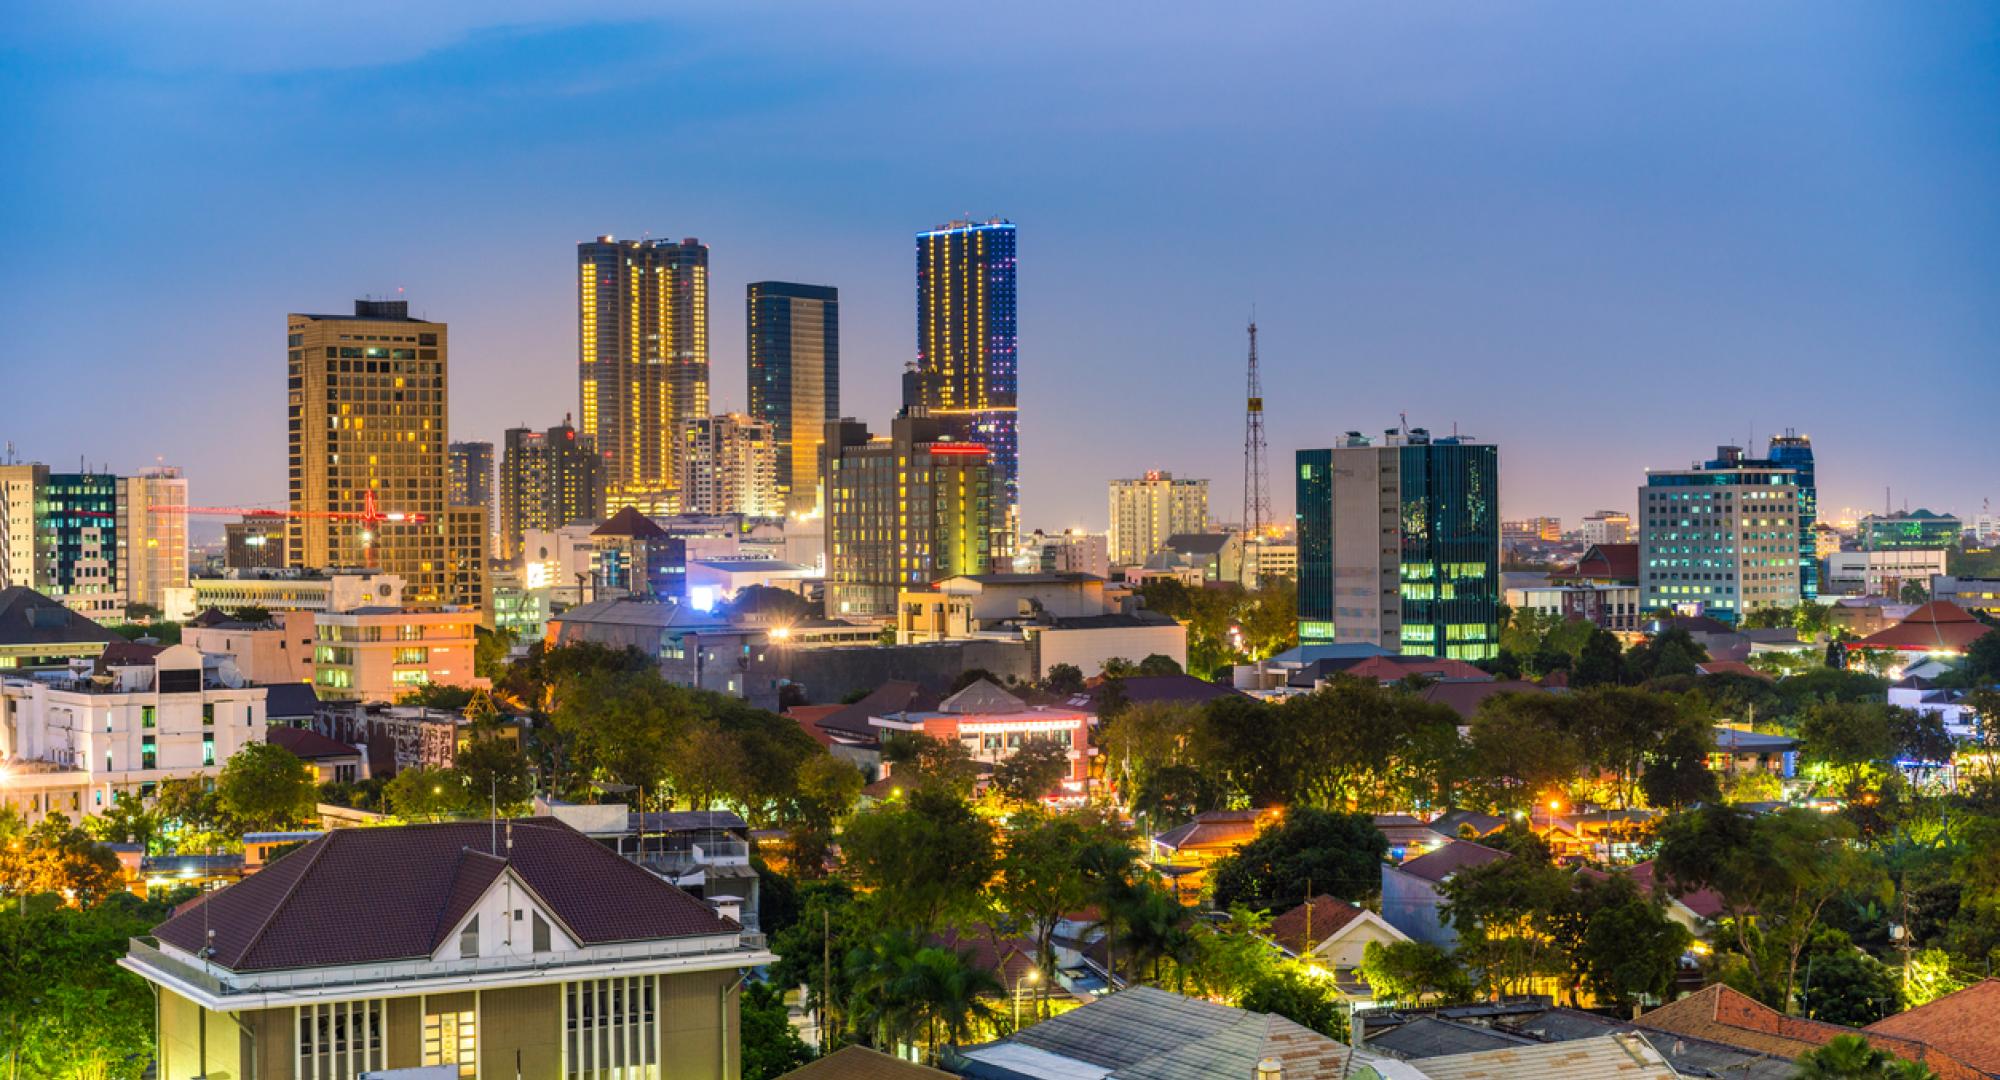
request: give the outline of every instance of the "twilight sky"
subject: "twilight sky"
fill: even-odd
[[[546,427],[576,407],[574,242],[600,234],[700,237],[712,245],[712,389],[717,409],[744,406],[743,283],[766,277],[838,285],[844,306],[843,411],[885,426],[914,343],[913,233],[958,215],[1007,216],[1020,224],[1023,493],[1029,526],[1104,528],[1104,480],[1152,467],[1212,478],[1215,513],[1233,518],[1240,499],[1243,324],[1254,302],[1261,330],[1275,505],[1289,513],[1291,451],[1398,420],[1499,442],[1507,516],[1631,507],[1645,466],[1681,466],[1726,442],[1796,426],[1816,440],[1823,512],[1905,503],[1974,514],[2000,484],[2000,7],[1989,3],[1327,3],[1198,4],[642,3],[466,2],[70,3],[14,5],[0,36],[0,431],[22,456],[73,468],[80,455],[125,471],[162,459],[188,469],[197,503],[278,505],[284,497],[284,315],[405,288],[414,311],[452,323],[452,436],[492,440],[517,422]]]

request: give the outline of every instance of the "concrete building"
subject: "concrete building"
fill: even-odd
[[[1640,625],[1640,589],[1635,585],[1551,581],[1542,583],[1507,587],[1504,594],[1507,605],[1516,612],[1529,611],[1565,619],[1580,618],[1613,632],[1636,632]]]
[[[69,672],[0,678],[0,759],[7,763],[6,783],[0,785],[0,805],[25,815],[30,825],[58,812],[73,820],[106,812],[120,794],[150,799],[161,780],[216,777],[222,764],[242,746],[265,740],[264,688],[220,683],[205,674],[202,654],[186,644],[164,649],[118,642],[87,667]]]
[[[490,516],[494,513],[495,448],[491,442],[479,441],[451,442],[448,447],[448,504],[454,506],[476,506],[485,508]]]
[[[681,440],[688,423],[709,415],[708,392],[709,370],[708,247],[696,239],[620,241],[609,235],[578,244],[580,434],[590,436],[603,459],[606,512],[630,506],[653,515],[678,513]]]
[[[465,687],[488,685],[474,674],[475,631],[480,622],[477,614],[469,611],[417,610],[389,607],[362,607],[349,610],[318,613],[312,617],[314,638],[312,682],[321,700],[392,701],[427,683]]]
[[[1825,558],[1822,591],[1832,596],[1874,596],[1897,597],[1905,584],[1915,583],[1929,589],[1934,576],[1946,574],[1947,552],[1942,549],[1886,547],[1872,550],[1835,552]]]
[[[928,644],[980,638],[1004,641],[1026,641],[1031,647],[1032,678],[1041,679],[1055,664],[1069,664],[1088,676],[1099,674],[1109,659],[1138,661],[1157,653],[1186,666],[1186,628],[1173,619],[1138,609],[1135,601],[1107,594],[1104,580],[1085,574],[1001,574],[953,576],[925,589],[906,590],[898,596],[896,631],[898,645]]]
[[[1146,560],[1146,570],[1188,569],[1198,572],[1202,582],[1240,582],[1244,578],[1243,539],[1238,533],[1177,533],[1167,538],[1161,549]]]
[[[1578,530],[1579,536],[1585,543],[1594,545],[1631,543],[1634,539],[1632,516],[1627,512],[1614,510],[1600,510],[1582,519]]]
[[[295,314],[288,315],[290,507],[286,552],[289,566],[300,569],[371,567],[401,576],[406,584],[405,603],[421,606],[461,605],[483,609],[487,530],[473,530],[468,515],[449,515],[448,438],[448,326],[409,317],[407,301],[356,300],[353,315]]]
[[[68,666],[72,661],[93,658],[101,654],[107,645],[121,640],[102,625],[79,614],[50,597],[23,586],[0,586],[0,671]]]
[[[1800,549],[1800,499],[1795,471],[1745,459],[1741,447],[1723,446],[1712,461],[1685,469],[1651,470],[1639,491],[1641,596],[1642,608],[1708,616],[1729,624],[1760,608],[1797,606],[1801,598],[1802,579],[1797,565]]]
[[[119,480],[118,503],[118,561],[127,602],[145,604],[164,610],[167,590],[186,586],[189,578],[188,507],[188,482],[177,467],[154,467]]]
[[[161,1080],[230,1077],[330,1078],[370,1075],[573,1077],[614,1075],[635,1080],[730,1080],[739,1074],[738,972],[775,961],[760,936],[743,931],[735,904],[699,901],[574,829],[547,817],[489,825],[486,821],[333,830],[131,942],[119,965],[146,980],[157,993],[158,1038],[152,1070]]]
[[[833,287],[764,280],[747,285],[748,413],[769,427],[776,446],[776,485],[786,514],[808,514],[820,511],[820,451],[826,425],[840,417],[839,309],[838,292]]]
[[[1556,543],[1562,540],[1562,527],[1560,517],[1533,517],[1525,519],[1505,521],[1501,523],[1501,534],[1503,541],[1511,543],[1526,543],[1537,542]]]
[[[786,511],[778,479],[778,443],[770,425],[738,412],[691,420],[683,433],[680,479],[682,513],[694,514],[741,514],[752,517],[783,517]]]
[[[1463,435],[1433,438],[1425,428],[1386,431],[1380,443],[1353,431],[1332,448],[1297,451],[1298,601],[1301,644],[1372,644],[1400,652],[1475,661],[1498,653],[1498,606],[1501,600],[1498,448]]]
[[[1141,565],[1163,548],[1169,536],[1205,532],[1208,518],[1208,480],[1177,478],[1164,471],[1149,471],[1137,478],[1112,480],[1109,485],[1109,555],[1112,566]]]
[[[1298,548],[1296,543],[1270,538],[1252,538],[1241,545],[1241,575],[1243,587],[1254,590],[1260,588],[1268,581],[1295,581],[1298,573]]]
[[[168,591],[166,609],[168,619],[185,622],[210,609],[231,612],[244,608],[261,608],[270,612],[293,611],[315,612],[353,609],[364,606],[404,606],[408,594],[401,575],[374,570],[322,571],[252,569],[229,571],[219,577],[192,577],[187,589]]]
[[[1052,796],[1080,798],[1086,793],[1093,750],[1089,742],[1093,715],[1082,710],[1055,706],[1032,706],[983,678],[941,701],[934,709],[911,709],[869,717],[869,724],[883,734],[913,731],[941,741],[961,743],[974,761],[994,765],[1008,760],[1024,747],[1038,741],[1054,742],[1063,748],[1071,769]]]
[[[566,420],[563,424],[538,432],[524,427],[509,429],[504,433],[498,492],[499,498],[498,559],[511,564],[520,559],[524,535],[531,531],[559,529],[575,523],[600,521],[605,514],[600,457],[590,436],[580,435]]]
[[[828,546],[826,613],[835,617],[884,617],[893,615],[898,591],[956,575],[987,573],[1008,551],[999,522],[1003,506],[998,494],[999,479],[985,446],[950,439],[940,419],[906,415],[894,419],[888,438],[876,438],[861,423],[846,419],[828,425],[825,444]]]
[[[1936,550],[1958,547],[1964,530],[1963,522],[1955,516],[1935,513],[1923,508],[1913,511],[1901,511],[1890,514],[1865,516],[1858,525],[1862,547],[1868,551],[1905,549]]]
[[[182,642],[208,656],[228,657],[242,677],[257,684],[312,683],[316,619],[312,611],[275,611],[268,620],[253,623],[235,619],[213,608],[183,623]]]
[[[225,542],[224,567],[230,569],[278,569],[287,566],[285,542],[287,525],[282,517],[266,518],[246,517],[243,521],[225,523]]]
[[[1983,612],[1989,615],[2000,615],[2000,579],[1963,577],[1940,575],[1931,578],[1931,599],[1951,603],[1969,612]]]
[[[1021,572],[1058,573],[1082,573],[1108,579],[1110,575],[1109,543],[1107,535],[1072,529],[1057,533],[1047,533],[1036,530],[1023,546],[1026,566],[1017,558],[1015,569]]]

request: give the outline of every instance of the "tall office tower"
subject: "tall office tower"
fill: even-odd
[[[353,315],[295,314],[288,315],[290,495],[291,518],[286,543],[288,565],[307,569],[374,567],[405,579],[405,602],[414,608],[439,605],[484,606],[485,587],[469,587],[470,577],[484,574],[483,541],[468,535],[459,519],[448,520],[448,327],[443,323],[410,318],[406,301],[356,300]],[[481,550],[453,550],[478,542]]]
[[[646,514],[670,514],[678,511],[678,455],[687,423],[708,416],[708,248],[696,239],[625,241],[605,236],[578,245],[580,433],[591,437],[604,459],[606,509],[634,506]]]
[[[50,473],[45,464],[0,464],[0,529],[0,587],[17,586],[40,590],[46,587],[48,568],[52,553],[49,549],[49,537],[38,528],[41,512],[40,502]]]
[[[917,235],[918,350],[912,377],[905,379],[905,411],[923,411],[946,422],[942,432],[962,441],[990,447],[1001,533],[993,548],[1012,553],[1019,530],[1017,387],[1016,226],[1002,219],[982,223],[954,222]]]
[[[1410,428],[1406,434],[1391,428],[1379,443],[1351,431],[1334,448],[1297,451],[1298,617],[1301,643],[1368,643],[1397,651],[1472,661],[1492,657],[1498,652],[1498,609],[1501,598],[1497,446],[1458,435],[1434,438],[1423,428]]]
[[[1162,549],[1170,535],[1208,532],[1208,481],[1203,479],[1178,479],[1164,471],[1149,471],[1137,479],[1115,479],[1109,482],[1109,558],[1112,566],[1139,565]]]
[[[574,523],[604,519],[601,460],[590,437],[578,433],[566,416],[563,424],[539,432],[523,427],[504,432],[499,487],[499,558],[511,564],[520,558],[522,539],[528,530],[554,530]]]
[[[888,438],[873,437],[862,423],[844,418],[827,424],[824,447],[828,560],[826,609],[830,616],[882,616],[895,612],[898,592],[956,575],[987,573],[996,563],[993,541],[1000,487],[986,447],[946,436],[944,422],[935,417],[903,416],[895,419]]]
[[[80,614],[99,621],[123,622],[126,599],[120,557],[119,478],[108,473],[50,473],[39,497],[40,514],[36,529],[46,534],[51,555],[44,592]]]
[[[189,581],[189,556],[187,518],[188,482],[177,468],[157,467],[118,480],[118,559],[127,603],[143,603],[164,610],[168,588],[186,588]]]
[[[1731,624],[1758,608],[1796,606],[1800,599],[1800,501],[1796,471],[1765,461],[1746,459],[1740,447],[1724,446],[1706,463],[1679,470],[1649,470],[1645,485],[1638,490],[1641,610],[1703,614]]]
[[[809,513],[818,509],[819,452],[826,424],[839,417],[839,370],[838,293],[834,287],[768,281],[751,283],[747,286],[748,415],[769,425],[777,444],[777,485],[788,513]]]
[[[1772,437],[1769,446],[1769,459],[1774,465],[1792,469],[1796,476],[1799,500],[1798,522],[1800,539],[1799,558],[1801,599],[1816,600],[1819,595],[1821,565],[1816,552],[1817,501],[1816,474],[1810,437],[1788,429],[1784,434]]]
[[[778,447],[770,425],[743,414],[724,414],[692,422],[686,430],[682,459],[681,487],[683,512],[697,514],[741,514],[753,517],[783,517],[786,505],[779,493]]]
[[[264,568],[278,568],[286,566],[285,545],[287,527],[282,519],[248,518],[242,521],[225,523],[224,527],[225,539],[224,566],[231,569]]]
[[[448,503],[454,506],[486,508],[491,515],[493,503],[495,458],[493,443],[480,441],[450,442],[447,451],[448,479]]]

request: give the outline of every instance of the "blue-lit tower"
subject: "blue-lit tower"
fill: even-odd
[[[1799,500],[1798,523],[1799,537],[1800,594],[1803,600],[1816,600],[1819,594],[1821,568],[1816,545],[1817,499],[1814,458],[1810,437],[1788,429],[1783,435],[1775,436],[1770,440],[1769,459],[1776,467],[1792,469],[1795,473]]]
[[[914,369],[905,380],[905,410],[921,409],[944,422],[944,431],[954,439],[986,446],[1001,491],[995,507],[994,551],[1011,555],[1019,527],[1017,391],[1016,226],[1006,220],[978,223],[960,220],[916,235],[918,338]]]

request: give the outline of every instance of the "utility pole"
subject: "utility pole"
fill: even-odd
[[[830,977],[830,909],[823,908],[823,975],[822,998],[820,1005],[820,1050],[823,1055],[831,1050],[830,1020],[831,1012]]]
[[[1253,317],[1248,326],[1246,418],[1244,452],[1243,521],[1246,541],[1253,541],[1260,537],[1268,524],[1271,513],[1267,487],[1265,458],[1266,444],[1263,421],[1263,404],[1257,347],[1257,326]]]

